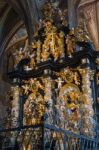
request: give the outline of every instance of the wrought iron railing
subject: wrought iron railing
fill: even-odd
[[[17,128],[7,129],[0,130],[0,136],[2,140],[2,141],[0,144],[0,149],[3,150],[16,150],[29,150],[27,149],[34,150],[98,150],[99,148],[99,140],[94,138],[87,137],[82,135],[72,133],[72,132],[65,130],[50,124],[42,123],[43,124],[32,126],[25,126]]]
[[[49,137],[49,135],[53,138],[48,138],[50,139],[49,143],[51,144],[49,144],[50,146],[49,150],[53,149],[54,148],[55,150],[59,149],[60,150],[95,150],[93,149],[98,150],[99,148],[99,141],[93,138],[86,137],[82,135],[75,134],[71,132],[64,130],[60,128],[55,127],[51,125],[45,125],[45,140],[46,138],[47,137]],[[47,142],[45,141],[44,147],[46,150],[46,143],[49,141],[47,140]]]

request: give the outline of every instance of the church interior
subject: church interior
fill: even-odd
[[[0,150],[99,150],[99,0],[0,0]]]

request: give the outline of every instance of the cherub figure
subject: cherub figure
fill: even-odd
[[[56,81],[58,84],[58,88],[59,90],[62,86],[62,85],[64,82],[59,76],[58,79]]]

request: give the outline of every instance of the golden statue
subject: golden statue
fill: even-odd
[[[16,67],[21,60],[22,59],[24,58],[24,54],[22,50],[22,48],[19,49],[21,50],[19,50],[15,49],[17,50],[13,53],[15,60],[15,66],[13,67]]]
[[[62,59],[64,56],[64,33],[61,31],[60,31],[58,40],[58,44],[60,56]]]
[[[57,30],[57,28],[53,25],[51,21],[47,21],[46,23],[45,21],[45,32],[46,38],[43,45],[42,56],[43,61],[45,61],[49,58],[50,54],[53,56],[55,61],[59,59],[61,55],[62,58],[64,55],[64,36],[63,32],[58,33]]]
[[[66,40],[67,49],[67,53],[69,57],[73,57],[72,56],[74,49],[74,43],[73,45],[72,37],[69,35],[67,35]]]

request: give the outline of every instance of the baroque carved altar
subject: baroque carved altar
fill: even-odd
[[[42,117],[47,124],[51,124],[58,127],[72,132],[78,134],[84,135],[88,137],[94,137],[95,135],[96,122],[95,109],[94,110],[95,105],[99,100],[98,90],[99,80],[99,63],[98,52],[94,51],[90,43],[88,36],[85,31],[81,27],[69,29],[65,16],[66,14],[66,10],[62,11],[54,5],[48,3],[42,12],[45,17],[41,20],[33,39],[32,45],[28,45],[26,49],[21,49],[14,52],[13,55],[15,59],[14,70],[8,73],[9,77],[13,80],[13,86],[11,90],[8,94],[8,98],[12,100],[10,107],[11,111],[10,115],[11,121],[8,117],[8,126],[15,127],[29,126],[43,123],[42,122]],[[17,133],[11,135],[13,141],[16,139]],[[35,136],[39,138],[41,133],[39,131]],[[57,13],[59,16],[58,20],[54,17]],[[25,148],[25,143],[28,139],[25,139],[24,146]],[[49,18],[45,18],[48,14]],[[28,131],[28,135],[32,132]],[[20,139],[22,138],[20,134]],[[31,143],[29,146],[31,147]]]

